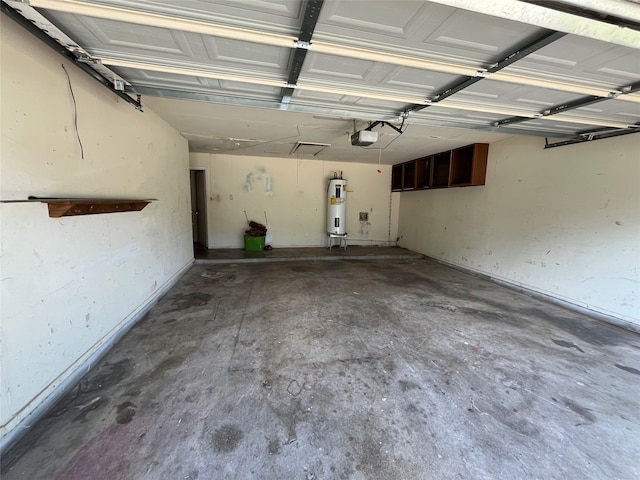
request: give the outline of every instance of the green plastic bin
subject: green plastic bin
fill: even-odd
[[[254,237],[248,236],[244,236],[245,251],[263,251],[265,246],[265,236]]]

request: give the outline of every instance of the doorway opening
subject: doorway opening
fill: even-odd
[[[206,201],[207,197],[206,186],[206,174],[205,170],[190,170],[191,207],[192,217],[192,226],[194,249],[200,247],[208,248],[207,235],[207,220]]]

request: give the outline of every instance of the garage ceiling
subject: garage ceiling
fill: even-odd
[[[68,49],[70,56],[98,71],[112,83],[124,79],[127,94],[162,116],[190,141],[190,151],[289,157],[297,141],[331,144],[313,158],[345,161],[395,163],[474,142],[490,142],[514,134],[536,135],[573,141],[638,131],[640,116],[640,44],[640,4],[630,0],[569,0],[562,2],[499,0],[486,3],[470,0],[410,1],[286,0],[205,1],[109,0],[103,1],[35,0],[27,1],[3,1],[3,10],[25,16]],[[356,130],[368,128],[374,120],[381,139],[369,147],[352,146],[348,137]]]

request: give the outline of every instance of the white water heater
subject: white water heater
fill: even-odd
[[[346,235],[346,210],[347,188],[347,180],[342,178],[336,178],[337,176],[329,181],[328,188],[327,234],[332,235]]]

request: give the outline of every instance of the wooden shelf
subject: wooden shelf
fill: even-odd
[[[392,166],[392,191],[402,191],[484,185],[485,183],[488,152],[488,144],[473,144],[447,151]]]
[[[48,204],[49,217],[53,218],[57,218],[65,216],[70,216],[111,213],[131,211],[141,211],[153,200],[149,199],[142,200],[136,199],[100,199],[78,198],[44,198],[30,197],[29,201],[36,201]]]

